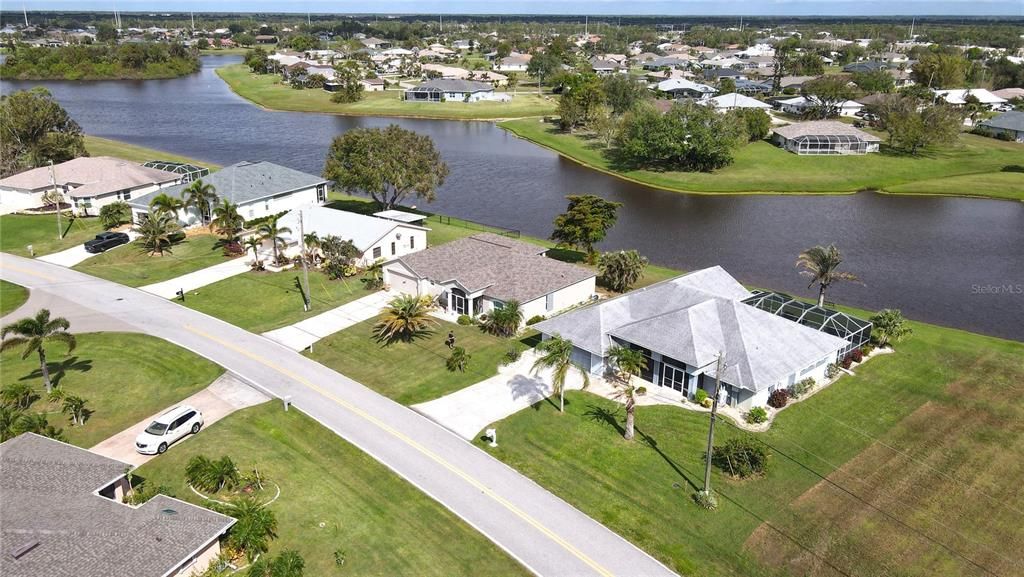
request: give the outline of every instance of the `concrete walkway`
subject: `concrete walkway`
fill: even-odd
[[[306,349],[319,340],[356,324],[377,316],[394,295],[383,291],[378,291],[328,311],[291,325],[263,333],[266,337],[295,351],[300,351]]]
[[[37,257],[40,260],[67,267],[72,267],[92,257],[97,256],[97,254],[87,252],[83,244],[55,253]],[[137,239],[139,235],[132,231],[127,232],[131,242]],[[121,250],[128,246],[128,244],[123,244],[108,250]]]
[[[165,281],[140,287],[144,291],[169,299],[175,298],[177,292],[180,288],[188,292],[243,273],[249,271],[251,260],[247,256],[243,256]]]
[[[137,453],[134,445],[136,436],[157,417],[175,406],[186,404],[195,407],[202,413],[204,420],[204,428],[238,410],[268,401],[269,397],[253,388],[233,374],[226,372],[206,388],[181,401],[156,413],[103,441],[90,449],[92,452],[128,463],[138,467],[156,456]],[[193,436],[187,434],[178,444],[186,441]]]

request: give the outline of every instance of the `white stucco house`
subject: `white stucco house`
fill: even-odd
[[[511,101],[512,96],[506,93],[497,93],[491,83],[478,81],[455,79],[431,79],[404,91],[404,100],[415,102],[464,102],[468,103],[482,101]]]
[[[323,178],[266,161],[244,161],[226,167],[201,179],[203,183],[213,186],[218,199],[226,199],[238,205],[239,214],[247,221],[286,212],[299,207],[325,204],[327,197],[328,181]],[[133,221],[138,222],[140,217],[148,213],[150,203],[160,193],[184,199],[185,189],[190,185],[178,184],[127,201],[133,212]],[[198,223],[200,219],[195,208],[179,212],[179,219],[186,226]]]
[[[76,158],[53,166],[51,176],[51,168],[47,166],[27,170],[0,180],[0,215],[42,206],[44,193],[55,188],[64,196],[64,201],[70,203],[75,214],[82,216],[96,216],[103,206],[118,201],[126,201],[181,182],[183,175],[145,167],[129,161],[111,157],[102,156]]]
[[[286,239],[284,253],[288,256],[298,255],[301,249],[300,230],[304,230],[306,234],[315,233],[320,238],[332,236],[351,241],[361,254],[356,261],[357,266],[367,266],[379,259],[390,261],[426,249],[428,228],[420,225],[424,217],[400,211],[387,211],[391,213],[398,213],[411,217],[403,220],[390,219],[366,215],[315,205],[294,209],[279,219],[279,226],[288,228],[292,231],[283,235]],[[303,222],[300,228],[300,212]]]
[[[813,97],[798,96],[796,97],[777,101],[777,105],[782,112],[799,116],[809,111],[821,106],[821,102]],[[863,109],[864,105],[854,100],[848,100],[839,105],[839,116],[854,117],[856,113]]]
[[[699,101],[708,99],[719,91],[715,88],[704,84],[698,83],[682,78],[672,78],[659,82],[655,87],[657,91],[669,94],[676,98],[685,98],[694,99]]]
[[[651,393],[675,399],[692,398],[697,388],[713,393],[716,375],[721,377],[720,400],[742,410],[765,405],[772,390],[787,388],[808,376],[822,382],[827,366],[851,349],[854,343],[837,335],[848,333],[835,329],[844,313],[804,304],[799,322],[759,306],[765,301],[763,293],[751,293],[718,265],[677,277],[590,306],[582,307],[533,325],[546,339],[558,334],[574,343],[573,361],[596,376],[605,373],[609,348],[617,345],[639,349],[647,360],[647,367],[639,377],[653,385]],[[870,336],[870,324],[860,321],[855,339],[858,346]],[[719,352],[724,356],[724,371],[715,375]],[[812,313],[826,319],[817,327],[818,316],[811,322]]]
[[[384,283],[393,291],[407,294],[435,296],[442,310],[453,316],[464,314],[473,317],[503,306],[507,301],[519,301],[524,320],[537,316],[546,316],[590,300],[595,295],[596,275],[592,270],[546,257],[547,248],[490,233],[481,233],[399,258],[384,266]]]

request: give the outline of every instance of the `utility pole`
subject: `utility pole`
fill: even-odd
[[[49,160],[49,171],[52,188],[53,186],[54,197],[56,201],[57,209],[56,211],[57,215],[57,225],[58,239],[63,240],[63,230],[61,222],[61,213],[62,195],[58,192],[55,179],[53,161]]]
[[[706,458],[703,493],[710,495],[710,489],[711,466],[713,449],[714,430],[716,421],[721,381],[721,375],[724,369],[724,353],[719,352],[716,367],[715,387],[714,389],[711,414],[706,453]]]
[[[309,286],[307,257],[306,250],[304,228],[303,212],[301,209],[299,212],[300,238],[300,254],[302,262],[304,279],[303,297],[304,303],[304,312],[308,312],[310,309]]]
[[[29,26],[29,21],[27,15],[27,10],[25,6],[25,3],[23,1],[23,15],[25,23],[25,27],[28,28]]]

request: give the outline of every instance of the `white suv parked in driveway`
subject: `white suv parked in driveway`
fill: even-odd
[[[143,454],[163,454],[169,446],[189,433],[197,434],[204,423],[202,415],[197,409],[187,405],[181,405],[170,410],[156,418],[136,439],[136,451]]]

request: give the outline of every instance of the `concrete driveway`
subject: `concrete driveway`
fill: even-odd
[[[300,351],[306,349],[319,340],[361,322],[377,316],[381,310],[395,295],[382,291],[377,291],[359,299],[294,324],[264,333],[266,337],[295,351]]]
[[[141,290],[148,292],[167,299],[175,298],[177,291],[181,289],[188,292],[251,270],[250,263],[251,259],[246,255],[168,280],[140,287]]]
[[[41,256],[37,259],[70,268],[92,257],[97,256],[97,254],[87,252],[82,244],[59,252]],[[134,241],[139,236],[137,233],[129,231],[128,234],[130,241]],[[121,250],[128,246],[128,244],[123,244],[108,250]]]
[[[199,409],[204,419],[204,428],[238,410],[268,401],[269,397],[249,385],[230,372],[226,372],[207,387],[182,401],[166,408],[105,440],[90,449],[92,452],[128,463],[137,467],[152,459],[156,455],[142,455],[135,451],[135,437],[158,416],[174,406],[187,404]],[[193,436],[188,435],[175,444],[186,442]]]

